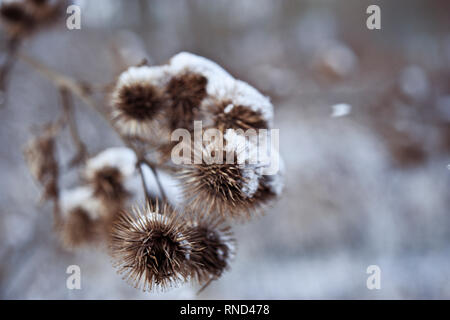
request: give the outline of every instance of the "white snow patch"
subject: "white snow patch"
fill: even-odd
[[[331,116],[334,117],[341,117],[350,114],[352,107],[350,104],[344,103],[340,103],[332,106],[332,112]]]
[[[137,84],[144,84],[163,85],[169,78],[168,65],[162,65],[160,66],[140,66],[138,67],[134,66],[129,68],[120,75],[117,84],[117,89],[123,86],[127,86]]]
[[[96,171],[100,170],[106,167],[112,167],[117,168],[121,172],[124,177],[128,177],[132,175],[135,171],[135,165],[137,160],[135,153],[131,149],[123,147],[114,147],[106,149],[87,161],[85,171],[86,177],[90,178],[94,176]]]
[[[78,207],[86,211],[92,219],[97,219],[101,210],[102,206],[101,201],[93,196],[93,190],[87,186],[83,186],[68,190],[62,190],[60,197],[60,203],[63,215],[67,217],[68,214],[74,209]]]

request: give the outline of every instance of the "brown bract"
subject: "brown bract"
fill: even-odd
[[[124,188],[124,178],[121,172],[117,168],[113,167],[106,166],[94,172],[92,179],[88,182],[92,185],[94,192],[94,196],[106,201],[111,201],[118,202],[122,203],[129,195],[128,191]]]
[[[137,84],[127,85],[119,88],[118,97],[115,102],[117,109],[121,112],[120,116],[127,118],[127,117],[138,121],[147,121],[155,118],[159,111],[163,109],[167,101],[167,97],[165,97],[162,90],[150,84],[143,83],[141,84]]]
[[[200,105],[207,94],[206,90],[207,78],[200,74],[196,73],[187,73],[182,75],[172,77],[172,78],[167,85],[166,90],[170,97],[171,101],[170,107],[168,111],[169,123],[169,127],[173,130],[180,128],[193,129],[193,121],[199,119],[200,111]]]
[[[224,132],[227,129],[240,129],[244,130],[253,129],[267,129],[268,125],[267,121],[263,117],[261,112],[254,111],[250,108],[242,105],[233,106],[230,101],[224,101],[219,103],[214,104],[210,107],[210,111],[213,115],[214,126]],[[232,106],[231,110],[229,112],[227,109],[228,106]]]

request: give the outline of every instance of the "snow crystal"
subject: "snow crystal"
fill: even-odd
[[[232,111],[231,110],[235,107],[234,106],[233,104],[230,104],[226,106],[224,110],[224,113],[228,113]]]

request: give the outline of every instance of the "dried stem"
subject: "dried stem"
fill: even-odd
[[[150,168],[154,176],[161,194],[161,196],[164,201],[167,200],[167,197],[164,189],[160,181],[158,173],[156,169],[156,167],[157,165],[151,162],[146,159],[141,160]]]
[[[151,202],[151,197],[148,190],[147,184],[145,180],[142,168],[143,161],[138,161],[137,165],[136,165],[140,175],[143,189],[144,189],[145,199],[147,204],[150,204]]]
[[[166,199],[166,194],[163,188],[157,173],[156,168],[159,165],[152,162],[145,158],[140,150],[133,145],[128,139],[119,132],[117,130],[108,114],[101,108],[92,97],[91,87],[85,83],[79,82],[70,77],[61,74],[51,69],[30,57],[20,54],[20,59],[26,62],[36,70],[45,76],[54,83],[54,85],[62,90],[69,92],[78,97],[87,105],[99,113],[103,119],[107,121],[110,126],[119,137],[125,145],[134,151],[138,160],[138,169],[142,180],[145,180],[139,161],[143,162],[150,167],[160,190],[163,199]],[[147,198],[147,195],[148,190],[144,187]]]
[[[211,277],[197,292],[196,294],[198,295],[204,291],[212,282],[213,281],[218,279],[215,277]]]
[[[64,109],[64,118],[68,125],[72,140],[76,147],[77,151],[70,163],[71,166],[78,164],[82,162],[86,159],[88,155],[86,146],[82,140],[81,140],[75,118],[73,103],[73,98],[70,92],[65,88],[60,88],[60,92],[62,104]]]
[[[9,39],[7,44],[6,51],[6,56],[5,61],[0,68],[0,99],[3,99],[3,101],[0,101],[0,106],[6,105],[6,101],[7,97],[6,97],[8,77],[11,70],[17,58],[17,54],[20,43],[19,39],[15,37]]]

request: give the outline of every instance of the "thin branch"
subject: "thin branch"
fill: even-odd
[[[7,85],[9,73],[13,66],[17,58],[17,54],[20,44],[20,40],[15,37],[9,39],[7,44],[6,51],[6,55],[5,62],[1,65],[0,70],[0,99],[3,99],[3,101],[0,101],[0,107],[6,105],[7,93]]]
[[[78,164],[82,162],[86,159],[88,155],[86,146],[80,137],[74,114],[73,101],[71,93],[65,88],[60,88],[60,93],[62,104],[64,109],[65,121],[67,122],[72,139],[72,140],[76,147],[77,151],[70,163],[71,166]]]
[[[206,289],[212,282],[212,281],[217,280],[217,277],[211,277],[197,292],[196,294],[198,295]]]
[[[89,88],[86,84],[77,81],[69,77],[52,70],[43,64],[23,54],[18,54],[20,59],[26,62],[36,70],[45,76],[51,81],[59,88],[64,88],[68,90],[78,97],[86,104],[101,114],[106,119],[104,112],[99,108],[97,106],[95,102],[91,97]]]
[[[151,196],[150,196],[143,172],[142,167],[143,162],[142,161],[138,161],[136,165],[137,168],[141,178],[142,186],[144,190],[145,198],[147,204],[150,204],[151,202]]]
[[[150,168],[154,176],[158,186],[163,201],[167,201],[167,197],[164,189],[161,183],[158,173],[156,169],[156,165],[146,159],[141,160]]]

